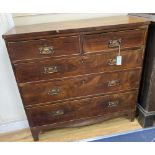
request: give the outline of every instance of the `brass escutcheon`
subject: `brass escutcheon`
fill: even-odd
[[[110,66],[116,65],[116,59],[108,59],[107,65],[108,64]]]
[[[64,114],[64,110],[62,109],[58,109],[60,110],[52,111],[51,115],[52,113],[52,116],[59,116]]]
[[[116,107],[119,103],[119,101],[109,101],[108,103],[108,107]]]
[[[59,88],[54,88],[56,89],[51,89],[48,91],[48,95],[52,95],[51,96],[59,94],[60,90]]]
[[[45,46],[46,47],[41,47],[39,48],[40,54],[46,55],[50,54],[54,54],[54,50],[52,46],[49,47]]]
[[[108,82],[108,87],[120,86],[118,85],[120,85],[120,81],[118,80],[113,80]]]
[[[107,45],[111,48],[119,47],[121,43],[121,38],[114,40],[109,40],[109,45]]]
[[[46,74],[50,74],[58,72],[58,70],[57,66],[53,66],[49,67],[44,67],[44,73]]]

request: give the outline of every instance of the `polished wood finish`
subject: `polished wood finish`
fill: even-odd
[[[37,81],[53,79],[57,79],[62,77],[69,77],[86,74],[103,72],[114,71],[139,67],[141,67],[143,58],[143,50],[141,49],[139,50],[129,50],[123,51],[121,52],[122,58],[123,60],[122,65],[116,65],[116,54],[117,50],[115,50],[111,52],[100,53],[96,54],[79,56],[68,58],[63,58],[51,59],[39,61],[34,61],[30,63],[22,63],[14,64],[15,66],[15,71],[17,79],[18,82],[21,83]],[[51,70],[53,69],[54,71]]]
[[[36,40],[25,41],[15,42],[10,42],[8,43],[8,47],[10,50],[10,56],[13,61],[22,60],[20,61],[27,59],[25,60],[34,59],[44,58],[60,56],[64,55],[79,54],[79,37],[77,36],[72,36],[70,37],[66,37],[52,38]],[[50,53],[41,53],[42,48],[52,48]]]
[[[106,114],[123,111],[127,109],[133,109],[135,108],[136,96],[137,92],[133,91],[128,93],[120,94],[109,95],[91,98],[83,99],[79,101],[79,100],[70,101],[57,104],[53,104],[45,106],[41,106],[28,109],[27,110],[28,117],[30,118],[30,123],[32,127],[38,126],[55,123],[63,122],[73,120],[77,120],[82,118],[86,118],[90,117],[103,115],[104,118]]]
[[[139,69],[135,69],[137,70],[119,71],[119,72],[94,75],[90,75],[74,78],[68,78],[59,80],[55,80],[50,82],[42,82],[30,84],[22,84],[22,86],[20,86],[20,88],[25,106],[30,105],[55,101],[73,98],[88,96],[92,96],[96,94],[104,94],[112,92],[115,92],[123,90],[138,89],[139,85],[139,80],[140,73],[141,73]],[[118,84],[110,85],[108,84],[113,81],[118,81]],[[49,91],[53,91],[53,93],[51,92]]]
[[[85,20],[74,22],[68,22],[48,24],[48,27],[45,23],[43,30],[42,24],[33,26],[24,26],[14,28],[4,35],[10,58],[24,106],[34,140],[39,140],[38,136],[40,132],[45,130],[63,127],[72,127],[88,125],[103,121],[109,119],[122,116],[126,116],[132,121],[134,120],[134,116],[143,60],[147,30],[149,22],[141,18],[137,18],[126,16],[121,17],[114,17],[92,20]],[[122,65],[116,65],[116,58],[119,54],[119,48],[122,59]]]
[[[120,41],[119,45],[120,43],[121,48],[125,48],[138,47],[144,45],[145,41],[146,28],[142,29],[136,30],[129,30],[116,32],[102,33],[96,34],[84,35],[84,39],[83,46],[84,52],[89,52],[104,51],[115,48],[118,48],[118,45],[114,46],[110,46],[110,41],[117,40],[115,41]]]
[[[133,29],[138,27],[139,26],[145,26],[149,24],[150,23],[149,20],[143,19],[145,18],[140,18],[129,16],[115,16],[113,17],[107,17],[90,19],[78,20],[74,21],[56,22],[30,25],[22,26],[17,26],[13,28],[4,35],[2,36],[6,39],[5,40],[11,41],[12,40],[27,40],[27,38],[39,38],[43,36],[50,37],[52,36],[50,35],[62,35],[72,33],[82,32],[87,33],[85,32],[92,33],[92,31],[104,31],[115,30],[120,28],[121,30],[124,29],[129,29],[129,28]]]

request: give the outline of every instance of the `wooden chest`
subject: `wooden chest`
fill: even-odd
[[[70,127],[86,125],[112,118],[123,116],[125,116],[133,120],[135,112],[137,98],[142,67],[146,36],[149,22],[142,18],[126,16],[118,16],[116,17],[110,17],[87,20],[43,24],[15,27],[3,36],[5,40],[10,58],[21,96],[28,120],[34,140],[38,140],[38,136],[39,132],[46,129],[62,127]],[[117,59],[118,54],[122,57],[122,61],[121,65],[117,65]]]

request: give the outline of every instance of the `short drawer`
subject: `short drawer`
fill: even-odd
[[[79,75],[94,73],[104,72],[113,71],[132,68],[141,67],[143,58],[143,52],[142,50],[124,51],[121,52],[122,58],[122,65],[117,66],[116,63],[116,57],[118,53],[117,50],[116,51],[105,53],[100,54],[96,54],[81,56],[77,56],[73,58],[66,58],[62,59],[48,60],[37,62],[18,64],[16,64],[14,68],[15,68],[16,78],[17,76],[17,81],[21,83],[28,82],[44,80],[52,79],[56,78],[69,77]]]
[[[118,45],[120,45],[121,49],[124,48],[140,47],[140,46],[144,45],[145,41],[145,35],[147,31],[147,29],[138,29],[136,30],[118,31],[118,32],[100,33],[98,34],[84,35],[84,39],[83,48],[84,52],[97,52],[101,51],[110,50],[116,48],[118,49]]]
[[[20,88],[25,105],[26,106],[30,105],[34,105],[40,103],[48,102],[52,102],[60,100],[69,99],[77,97],[84,97],[90,95],[99,94],[103,94],[105,93],[131,89],[138,88],[139,84],[141,69],[137,69],[135,70],[121,71],[113,73],[109,73],[94,75],[89,75],[80,77],[63,79],[59,80],[56,80],[48,82],[41,82],[30,84],[21,84]]]
[[[80,53],[79,52],[79,37],[77,36],[69,36],[71,37],[66,37],[52,38],[36,40],[23,41],[15,42],[9,42],[8,45],[10,56],[13,61],[21,60],[25,60],[34,59],[51,57],[60,56],[71,55]]]
[[[83,118],[91,117],[96,116],[102,116],[116,112],[126,111],[130,109],[134,109],[137,97],[137,93],[138,92],[135,91],[122,94],[116,94],[91,98],[84,99],[80,100],[71,101],[60,103],[45,106],[41,106],[27,109],[27,113],[30,123],[31,126],[37,126],[55,123],[63,122],[67,121],[76,120]]]

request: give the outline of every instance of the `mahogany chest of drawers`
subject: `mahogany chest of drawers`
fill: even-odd
[[[123,116],[125,116],[133,120],[135,112],[140,79],[141,79],[141,72],[147,32],[149,21],[145,20],[142,18],[126,16],[118,16],[114,17],[110,17],[77,21],[64,22],[43,24],[15,27],[8,32],[3,37],[5,40],[12,65],[27,117],[34,140],[39,140],[38,135],[40,131],[52,128],[65,127],[72,127],[86,125],[112,118]],[[118,54],[122,57],[122,61],[121,65],[117,65],[117,59]]]

